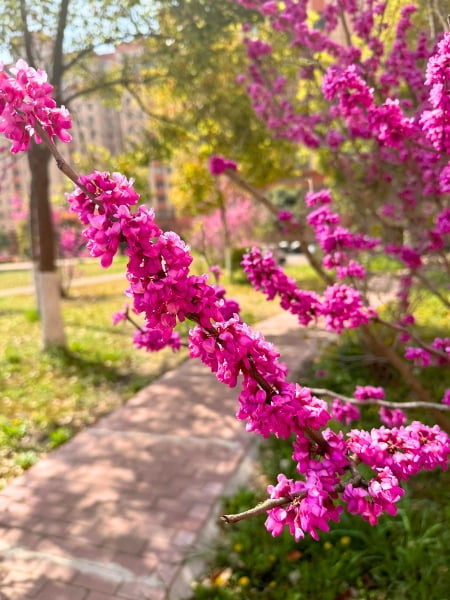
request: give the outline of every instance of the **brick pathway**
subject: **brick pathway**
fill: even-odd
[[[220,384],[199,361],[188,361],[142,390],[123,407],[88,428],[15,480],[0,493],[0,600],[174,600],[186,596],[191,581],[208,552],[208,543],[212,539],[221,496],[250,470],[254,438],[244,432],[244,424],[235,420],[236,392]],[[329,334],[309,333],[305,340],[293,317],[285,313],[266,321],[258,327],[279,349],[291,369],[312,355],[321,337],[329,340]]]

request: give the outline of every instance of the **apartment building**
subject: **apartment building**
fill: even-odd
[[[122,95],[120,108],[102,102],[101,96],[95,95],[77,98],[69,105],[72,119],[72,142],[68,144],[57,143],[61,152],[71,164],[75,155],[87,156],[89,146],[105,148],[113,157],[127,150],[133,142],[137,141],[142,130],[142,113],[132,95],[126,92]],[[5,146],[6,150],[0,154],[1,177],[0,182],[0,231],[10,232],[15,230],[15,222],[11,219],[12,207],[11,198],[20,197],[28,205],[30,178],[27,158],[25,154],[13,155],[8,152],[9,144],[6,139],[4,145],[0,137],[0,146]],[[148,179],[151,201],[157,214],[166,224],[173,223],[174,211],[169,199],[169,184],[170,168],[159,163],[149,164]],[[99,68],[106,68],[119,60],[122,54],[136,51],[132,44],[123,44],[112,54],[99,55],[95,60],[99,61]],[[51,197],[62,195],[67,187],[67,180],[58,169],[55,163],[51,164]],[[101,169],[103,165],[92,165],[92,169],[97,168]]]

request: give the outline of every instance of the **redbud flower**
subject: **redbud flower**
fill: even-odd
[[[348,402],[344,402],[337,398],[335,398],[332,403],[331,410],[331,414],[333,418],[344,423],[348,425],[354,420],[358,420],[360,417],[360,413],[359,409],[355,406]]]
[[[237,169],[237,165],[234,161],[226,159],[220,156],[211,156],[209,162],[209,169],[212,175],[218,176],[224,173],[228,169],[236,171]]]
[[[360,401],[369,400],[383,399],[385,397],[385,393],[382,387],[365,386],[361,386],[357,385],[354,394],[355,398]]]
[[[381,406],[379,410],[379,414],[381,422],[388,427],[398,427],[405,424],[407,420],[405,413],[399,409],[395,409],[391,410],[383,406]]]
[[[12,141],[11,153],[27,151],[31,139],[34,135],[36,143],[40,143],[41,139],[35,127],[38,122],[50,138],[58,137],[62,142],[69,142],[71,137],[67,130],[71,128],[71,121],[68,111],[63,107],[57,108],[55,100],[51,96],[54,87],[48,83],[46,72],[32,68],[23,60],[18,60],[15,67],[10,69],[13,77],[7,75],[0,63],[0,131],[4,136]]]
[[[407,347],[405,353],[405,358],[409,360],[413,361],[416,366],[426,367],[430,366],[431,362],[431,354],[427,351],[421,348],[415,347]]]

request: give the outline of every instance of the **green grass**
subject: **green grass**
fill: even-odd
[[[74,290],[71,298],[62,303],[69,349],[40,352],[40,324],[37,318],[33,299],[28,296],[16,296],[13,304],[10,298],[0,298],[0,387],[2,391],[0,402],[0,485],[32,464],[34,452],[36,457],[70,438],[78,430],[120,405],[135,392],[163,372],[179,363],[186,355],[186,350],[177,355],[168,350],[150,355],[134,348],[131,342],[132,328],[124,324],[114,327],[111,322],[111,315],[123,307],[125,299],[122,293],[127,283],[120,281],[83,287]]]
[[[345,514],[337,525],[333,523],[329,532],[321,533],[319,542],[308,538],[297,542],[286,532],[274,539],[264,530],[264,516],[242,521],[234,525],[224,525],[213,563],[207,573],[194,584],[192,600],[330,600],[354,598],[360,600],[448,600],[448,590],[450,542],[446,533],[450,521],[449,488],[442,471],[418,477],[409,488],[396,517],[382,517],[378,525],[373,528],[359,517]],[[242,490],[226,501],[224,509],[227,513],[238,512],[256,504],[264,493]],[[420,495],[421,488],[429,486],[432,482],[434,494],[425,498]]]
[[[102,275],[112,273],[118,273],[123,272],[126,262],[126,257],[118,257],[107,271],[99,265],[98,260],[87,258],[82,258],[79,263],[74,268],[74,277],[86,277]],[[30,270],[21,270],[2,271],[0,266],[0,289],[4,290],[17,287],[24,287],[32,284],[32,274]]]

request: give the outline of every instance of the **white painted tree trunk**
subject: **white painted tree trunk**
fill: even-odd
[[[62,317],[60,287],[58,274],[52,271],[50,272],[38,272],[37,280],[39,292],[42,332],[42,345],[44,349],[56,346],[64,347],[66,342]]]
[[[36,304],[36,308],[39,315],[42,313],[41,306],[41,299],[40,297],[41,291],[39,283],[39,265],[37,261],[33,261],[32,266],[32,276],[35,295]]]

